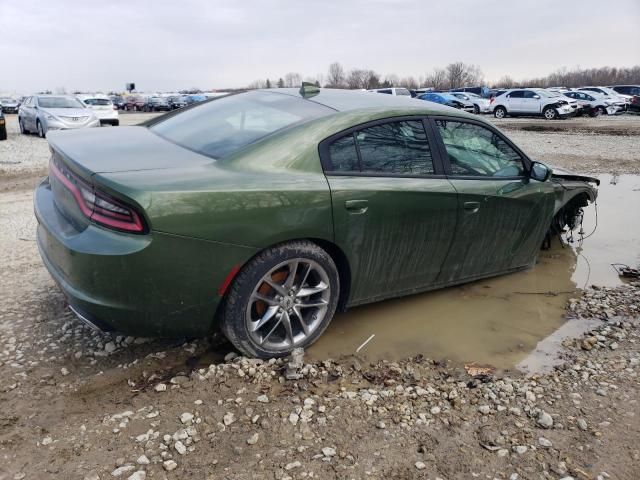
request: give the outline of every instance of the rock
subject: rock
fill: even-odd
[[[509,453],[510,452],[506,449],[500,449],[498,450],[497,451],[497,455],[500,457],[504,457],[508,455]]]
[[[174,445],[175,450],[181,455],[183,455],[186,453],[187,449],[185,445],[180,441],[176,441]]]
[[[415,464],[416,469],[420,470],[424,470],[426,468],[426,464],[424,462],[418,461]]]
[[[491,410],[490,406],[486,405],[481,405],[483,406],[478,407],[478,411],[482,414],[485,415],[489,414]]]
[[[323,449],[322,447],[322,452],[325,457],[332,457],[336,455],[336,449],[331,447],[324,447]]]
[[[150,461],[147,456],[143,454],[137,459],[136,463],[140,465],[146,465],[150,464]]]
[[[521,455],[527,452],[528,448],[527,446],[522,445],[518,445],[513,447],[513,451]]]
[[[430,411],[432,415],[436,415],[440,414],[441,410],[439,407],[435,406],[431,408]]]
[[[45,446],[50,445],[53,441],[52,437],[45,437],[41,442],[42,445]]]
[[[264,394],[261,395],[257,397],[257,401],[261,403],[269,403],[269,398]]]
[[[99,474],[95,472],[91,472],[86,475],[85,475],[83,480],[100,480]]]
[[[157,392],[163,392],[167,390],[167,388],[166,384],[162,383],[155,385],[154,390]]]
[[[296,461],[286,464],[284,468],[288,471],[296,468],[300,468],[302,465],[300,461]]]
[[[293,425],[296,426],[299,420],[299,415],[296,413],[291,413],[288,418],[289,422]]]
[[[377,421],[376,427],[379,429],[385,429],[386,427],[386,426],[385,422],[381,421],[379,421],[378,423]]]
[[[230,412],[228,412],[228,413],[224,415],[223,420],[225,426],[226,426],[230,425],[236,421],[236,419],[234,414]]]
[[[542,427],[547,429],[552,427],[554,422],[553,418],[547,412],[543,411],[541,411],[538,416],[537,421],[538,425]]]
[[[64,367],[62,367],[61,370],[61,374],[64,376],[70,375],[68,374],[70,373],[68,369]]]
[[[116,349],[117,348],[115,343],[111,341],[111,342],[106,343],[104,349],[107,353],[111,353],[115,351]]]
[[[127,465],[119,467],[112,471],[111,475],[114,477],[119,477],[125,474],[127,474],[135,470],[135,466],[131,465]]]
[[[194,415],[190,413],[186,412],[182,414],[181,413],[180,419],[183,424],[190,424],[192,421],[194,417]]]
[[[255,445],[258,442],[259,438],[259,434],[256,432],[246,440],[247,444],[251,445]]]
[[[588,427],[586,420],[585,420],[581,418],[577,420],[578,429],[579,427],[580,429],[581,430],[586,431]]]
[[[146,478],[146,472],[142,470],[141,470],[134,472],[130,477],[129,475],[128,480],[145,480]]]
[[[542,447],[547,448],[551,448],[552,446],[552,442],[544,437],[539,437],[538,442],[538,444]]]
[[[167,460],[163,462],[163,468],[167,471],[171,471],[176,469],[178,465],[177,464],[174,460]]]

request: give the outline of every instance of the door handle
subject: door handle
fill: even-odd
[[[368,200],[346,200],[345,203],[345,207],[348,211],[361,214],[366,212],[368,208]]]
[[[465,212],[470,213],[475,213],[479,211],[480,207],[480,203],[478,202],[465,202],[464,204],[464,208]]]

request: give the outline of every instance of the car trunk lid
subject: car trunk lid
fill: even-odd
[[[123,192],[114,190],[99,184],[96,177],[101,174],[155,170],[166,170],[177,167],[184,168],[202,166],[215,162],[210,158],[187,150],[157,136],[144,127],[122,127],[117,129],[90,129],[67,132],[50,132],[47,137],[52,153],[50,164],[49,179],[55,202],[59,210],[77,230],[82,231],[89,225],[91,212],[83,197],[100,191],[116,199],[138,207],[139,199],[134,200]]]

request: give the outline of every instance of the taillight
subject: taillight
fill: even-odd
[[[118,230],[135,233],[145,233],[145,227],[139,214],[131,207],[117,200],[102,192],[96,190],[63,166],[53,158],[50,164],[50,172],[69,190],[83,214],[92,221],[106,227]]]

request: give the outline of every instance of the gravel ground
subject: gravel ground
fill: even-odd
[[[567,322],[595,322],[585,335],[564,340],[557,366],[548,373],[526,376],[516,371],[496,371],[489,366],[463,365],[417,356],[398,362],[367,363],[357,355],[307,364],[303,358],[265,362],[239,358],[218,337],[190,342],[157,340],[109,335],[92,331],[69,314],[62,295],[42,265],[35,243],[30,184],[46,169],[46,144],[35,137],[17,137],[10,117],[10,141],[0,143],[0,186],[0,280],[0,480],[41,479],[309,479],[555,479],[640,479],[640,282],[613,288],[592,288],[567,303]],[[610,169],[614,158],[608,158],[608,143],[594,143],[592,154],[604,159],[593,168]],[[525,138],[532,133],[505,123],[502,127]],[[25,164],[8,164],[6,152]],[[138,121],[137,115],[121,116],[123,120]],[[558,134],[533,132],[548,139]],[[593,120],[623,122],[617,118]]]

